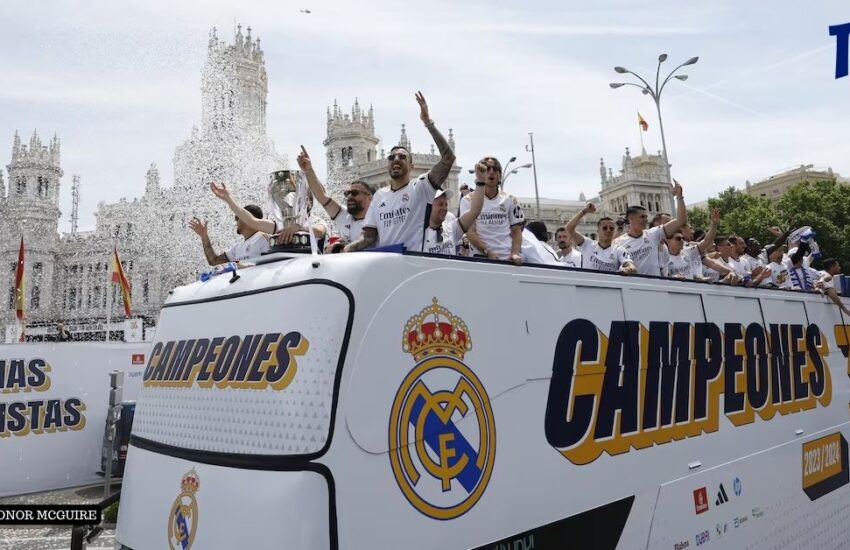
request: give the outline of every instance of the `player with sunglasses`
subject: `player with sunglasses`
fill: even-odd
[[[296,161],[306,177],[308,186],[312,194],[325,210],[330,218],[335,224],[337,232],[342,244],[347,244],[356,240],[360,237],[374,193],[372,186],[362,181],[351,182],[348,189],[344,191],[345,206],[340,205],[332,197],[328,196],[324,187],[314,171],[310,157],[303,145]]]
[[[638,271],[627,250],[623,247],[613,243],[613,239],[616,229],[616,222],[611,217],[603,217],[598,220],[597,225],[599,240],[588,239],[576,229],[582,218],[587,214],[596,212],[596,206],[592,203],[588,203],[585,207],[570,219],[566,227],[574,246],[582,255],[582,268],[591,270],[609,272],[619,272],[625,274],[632,274]]]
[[[416,99],[420,107],[420,118],[432,136],[441,156],[440,160],[424,175],[411,179],[410,174],[414,166],[412,153],[399,144],[390,150],[387,167],[391,183],[375,192],[360,237],[345,247],[346,252],[361,250],[380,242],[381,246],[400,244],[410,251],[423,251],[426,228],[430,218],[429,211],[435,197],[436,191],[441,189],[449,174],[455,160],[455,155],[447,140],[436,128],[429,115],[429,109],[422,92],[417,92]]]

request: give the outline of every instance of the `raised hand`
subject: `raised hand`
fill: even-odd
[[[674,182],[671,186],[671,193],[678,198],[682,198],[683,194],[683,190],[682,187],[677,180],[676,181],[674,177],[673,182]]]
[[[212,182],[210,184],[210,188],[214,195],[218,198],[226,201],[231,198],[230,194],[226,187],[224,183],[219,184]]]
[[[423,123],[427,124],[431,122],[429,114],[429,109],[426,101],[421,91],[417,91],[415,95],[416,99],[419,104],[420,108],[420,118]]]
[[[475,167],[475,178],[476,182],[484,182],[487,174],[487,166],[482,162],[478,162]]]
[[[591,214],[596,212],[597,209],[594,203],[588,203],[587,204],[584,209],[584,212],[587,213]]]
[[[297,160],[298,165],[302,171],[306,172],[313,170],[312,163],[309,155],[303,145],[301,147],[301,151],[298,155]]]
[[[715,208],[711,210],[710,217],[712,223],[714,224],[718,224],[720,220],[721,216],[720,210]]]
[[[772,227],[768,227],[768,231],[775,237],[780,237],[783,233],[783,232],[779,227],[775,226],[770,226]]]
[[[206,221],[202,221],[196,217],[194,217],[190,220],[189,225],[190,229],[202,238],[208,235],[208,230],[207,228],[208,224]]]

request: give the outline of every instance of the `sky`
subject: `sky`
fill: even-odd
[[[673,176],[684,185],[686,203],[699,202],[732,185],[739,186],[806,163],[850,176],[850,162],[842,132],[850,118],[850,78],[835,80],[835,38],[828,35],[828,26],[850,21],[847,3],[831,0],[806,4],[782,0],[769,3],[600,0],[593,2],[531,0],[521,3],[502,0],[391,2],[330,0],[268,1],[168,1],[6,0],[0,18],[4,32],[0,34],[0,165],[6,168],[16,129],[26,142],[36,128],[45,143],[56,132],[62,143],[61,230],[68,231],[72,173],[81,177],[80,230],[94,228],[97,202],[143,195],[147,167],[156,161],[165,187],[173,183],[173,148],[188,137],[193,123],[200,123],[200,78],[210,27],[217,26],[219,38],[231,41],[238,22],[261,38],[269,77],[268,132],[278,151],[294,159],[301,143],[321,159],[327,107],[335,101],[348,110],[357,96],[362,107],[375,106],[376,132],[389,149],[406,123],[414,151],[428,152],[431,138],[419,121],[414,92],[423,91],[436,124],[445,134],[452,127],[463,181],[472,181],[466,170],[481,156],[518,157],[517,165],[530,162],[529,133],[533,131],[540,197],[567,199],[598,194],[600,157],[618,173],[625,147],[641,151],[636,110],[650,123],[644,138],[649,153],[662,148],[655,104],[635,87],[609,88],[609,82],[627,81],[612,70],[618,64],[653,79],[659,53],[667,53],[666,72],[695,55],[700,62],[685,69],[687,82],[672,81],[662,94],[662,113]],[[534,176],[529,168],[511,177],[506,191],[525,197],[534,196]]]

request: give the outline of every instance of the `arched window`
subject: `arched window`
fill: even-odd
[[[367,150],[367,162],[371,162],[372,160],[372,152],[371,150]]]
[[[19,176],[17,179],[17,193],[20,195],[25,195],[27,190],[27,180],[25,176]]]

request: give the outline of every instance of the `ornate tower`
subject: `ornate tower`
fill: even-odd
[[[208,45],[208,57],[202,72],[202,133],[206,136],[236,131],[241,134],[266,135],[266,111],[268,88],[268,82],[264,62],[264,55],[260,45],[260,39],[252,40],[251,27],[247,27],[247,34],[243,36],[241,24],[238,26],[233,45],[229,45],[218,40],[215,27],[211,30]]]
[[[55,259],[58,248],[58,221],[61,213],[58,206],[60,182],[63,172],[60,166],[60,141],[55,135],[47,145],[43,144],[37,133],[33,133],[28,145],[22,143],[16,131],[13,143],[11,161],[7,168],[9,182],[7,195],[2,214],[4,220],[7,248],[1,252],[6,265],[14,261],[17,255],[20,238],[23,237],[26,251],[26,306],[28,318],[49,317]],[[15,313],[7,308],[2,308],[4,320],[10,319]],[[2,276],[9,284],[4,288],[13,289],[12,273]]]
[[[615,215],[624,213],[628,206],[642,206],[646,208],[651,219],[657,213],[666,212],[671,214],[672,194],[666,179],[663,157],[660,152],[656,155],[648,155],[644,150],[639,157],[632,157],[628,146],[622,158],[622,167],[619,175],[614,176],[610,168],[606,170],[604,161],[600,158],[601,196],[604,209],[610,214]]]
[[[160,177],[158,169],[155,163],[152,162],[146,174],[146,178],[145,195],[152,198],[159,194],[160,190]]]
[[[327,108],[327,136],[323,143],[326,147],[329,191],[337,200],[341,199],[342,188],[350,181],[360,176],[359,168],[378,160],[377,147],[379,140],[375,135],[374,114],[371,105],[367,113],[362,112],[359,102],[356,98],[350,113],[344,113],[334,100],[333,109]]]

